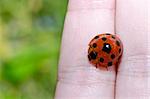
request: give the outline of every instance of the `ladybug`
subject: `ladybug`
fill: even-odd
[[[112,34],[106,33],[102,34],[100,34],[96,36],[90,41],[89,45],[88,54],[88,58],[89,62],[95,66],[97,68],[105,69],[108,70],[108,68],[114,65],[118,66],[118,65],[120,62],[122,56],[123,50],[123,45],[121,41],[118,36]]]

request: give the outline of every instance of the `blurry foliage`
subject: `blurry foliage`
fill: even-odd
[[[0,0],[0,99],[53,99],[54,95],[57,77],[57,67],[58,63],[59,53],[61,34],[63,26],[63,23],[67,5],[67,0]]]

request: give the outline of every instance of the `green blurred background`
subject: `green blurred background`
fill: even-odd
[[[67,6],[67,0],[0,0],[0,99],[52,99],[54,98],[57,76],[57,68],[59,55],[59,51],[63,26],[64,19]]]

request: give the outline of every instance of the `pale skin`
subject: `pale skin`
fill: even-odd
[[[150,5],[149,0],[88,0],[70,0],[68,6],[68,11],[66,16],[63,34],[62,41],[61,51],[59,64],[59,68],[58,81],[56,90],[55,99],[149,99],[150,97],[150,26],[149,28],[150,22],[150,9],[149,11]],[[111,68],[107,71],[97,69],[88,62],[87,55],[88,43],[94,36],[104,32],[108,32],[113,34],[115,33],[119,36],[123,43],[124,49],[123,57],[116,74],[115,69]]]

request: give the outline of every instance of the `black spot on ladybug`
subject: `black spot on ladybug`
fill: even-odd
[[[105,41],[108,39],[105,37],[103,37],[102,40]]]
[[[108,33],[107,33],[104,35],[112,35]]]
[[[121,47],[119,50],[119,54],[121,51]]]
[[[96,48],[97,46],[96,42],[95,44],[94,42],[93,47]]]
[[[111,50],[111,45],[108,43],[104,43],[103,46],[102,51],[103,51],[109,54]]]
[[[100,36],[95,36],[94,39],[98,39],[99,37]]]
[[[115,36],[112,36],[113,39],[115,39]]]
[[[100,62],[104,62],[104,59],[102,58],[99,59]]]
[[[89,61],[91,61],[91,58],[89,54],[88,57]]]
[[[115,55],[113,53],[111,56],[111,59],[114,59],[115,57]]]
[[[112,62],[108,62],[107,66],[108,64],[108,66],[112,66]]]
[[[95,60],[97,56],[97,53],[93,51],[92,52],[91,51],[89,55],[91,59]]]
[[[120,42],[118,41],[116,41],[117,46],[120,46]]]

